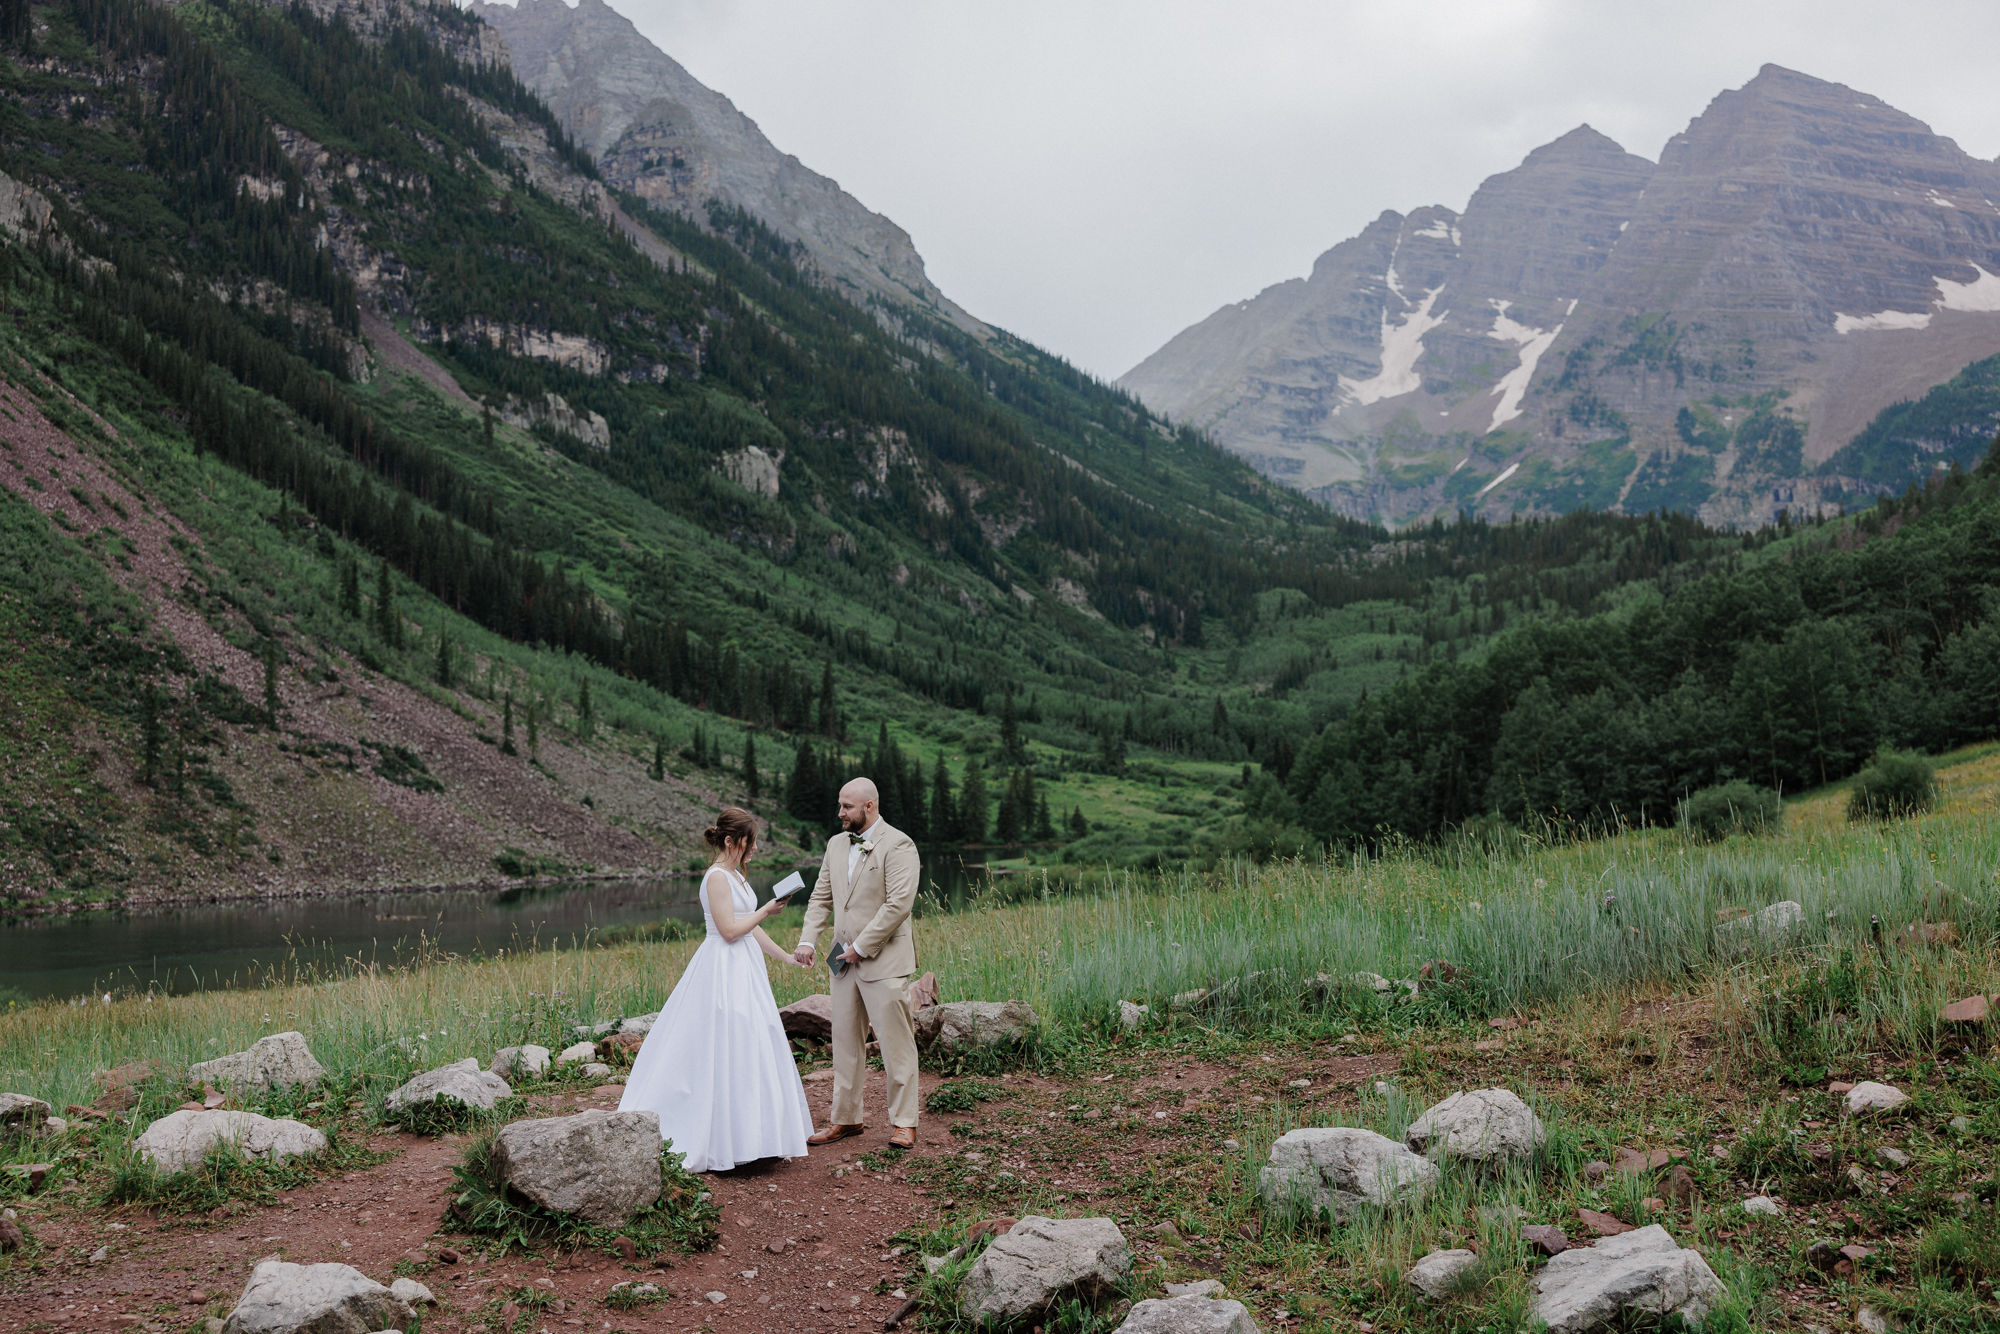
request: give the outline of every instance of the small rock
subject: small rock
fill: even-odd
[[[1666,1180],[1664,1191],[1667,1198],[1680,1203],[1686,1203],[1695,1199],[1698,1193],[1696,1182],[1687,1168],[1678,1164],[1673,1167]]]
[[[593,1061],[596,1053],[595,1038],[575,1043],[559,1052],[555,1058],[555,1065],[562,1066]]]
[[[421,1105],[439,1102],[454,1103],[465,1108],[483,1111],[490,1110],[512,1094],[512,1089],[503,1077],[481,1069],[476,1059],[467,1058],[459,1062],[420,1073],[388,1094],[384,1106],[393,1115],[412,1110]]]
[[[1449,985],[1459,980],[1463,970],[1447,960],[1436,959],[1422,965],[1418,972],[1418,983],[1423,990],[1429,990],[1438,986]]]
[[[313,1086],[325,1077],[324,1069],[311,1053],[303,1035],[296,1030],[265,1036],[246,1050],[190,1066],[188,1073],[189,1084],[208,1084],[239,1090]]]
[[[1376,1081],[1372,1086],[1372,1091],[1376,1096],[1387,1099],[1397,1093],[1395,1086],[1385,1081]]]
[[[98,1107],[110,1110],[127,1110],[136,1104],[139,1086],[163,1071],[165,1067],[158,1061],[147,1059],[117,1067],[101,1073],[106,1088],[96,1101]]]
[[[1831,1272],[1842,1259],[1838,1249],[1831,1242],[1821,1239],[1810,1243],[1803,1253],[1803,1257],[1807,1262],[1823,1272]]]
[[[1781,1206],[1769,1196],[1757,1195],[1743,1201],[1742,1207],[1746,1213],[1763,1216],[1779,1216],[1782,1212]]]
[[[1041,1316],[1054,1302],[1072,1297],[1091,1307],[1112,1299],[1131,1271],[1130,1249],[1115,1223],[1107,1218],[1056,1220],[1028,1215],[989,1245],[966,1277],[961,1293],[965,1315],[975,1323],[1015,1323]]]
[[[934,972],[927,971],[906,989],[905,999],[913,1015],[939,1003],[939,984]]]
[[[660,1161],[662,1142],[657,1113],[649,1111],[610,1111],[591,1109],[568,1116],[515,1121],[500,1129],[493,1142],[492,1162],[496,1181],[541,1206],[601,1226],[617,1226],[658,1199],[661,1188]]]
[[[1288,1132],[1274,1143],[1259,1179],[1259,1191],[1268,1207],[1301,1206],[1313,1212],[1330,1214],[1336,1223],[1346,1223],[1361,1206],[1388,1207],[1412,1202],[1431,1191],[1442,1175],[1436,1165],[1393,1140],[1362,1128],[1305,1128]]]
[[[0,1218],[0,1253],[13,1251],[25,1245],[26,1237],[13,1217]]]
[[[1788,945],[1804,925],[1805,915],[1802,905],[1796,901],[1786,900],[1771,905],[1753,914],[1717,924],[1714,935],[1719,952],[1726,954],[1740,954],[1757,948],[1774,949]]]
[[[1558,1255],[1569,1249],[1569,1239],[1562,1229],[1553,1225],[1528,1225],[1520,1228],[1519,1235],[1524,1240],[1547,1256]]]
[[[1964,1115],[1953,1116],[1949,1124],[1950,1128],[1955,1131],[1961,1133],[1969,1132],[1972,1128],[1973,1123],[1971,1119]]]
[[[923,1256],[923,1262],[927,1273],[934,1275],[948,1266],[952,1262],[948,1256]]]
[[[48,1173],[53,1170],[53,1163],[31,1163],[25,1164],[9,1165],[0,1169],[7,1175],[24,1182],[28,1193],[32,1194],[39,1190]]]
[[[187,1170],[201,1163],[213,1148],[232,1142],[244,1157],[279,1162],[324,1152],[329,1141],[318,1129],[292,1119],[275,1119],[248,1112],[225,1110],[178,1110],[154,1122],[134,1142],[134,1148],[160,1172],[169,1175]]]
[[[1633,1226],[1623,1222],[1610,1214],[1586,1208],[1579,1208],[1577,1212],[1579,1219],[1585,1227],[1599,1237],[1614,1237],[1634,1230]]]
[[[1849,1244],[1839,1248],[1838,1254],[1851,1263],[1857,1264],[1874,1254],[1873,1249],[1859,1244]]]
[[[1868,1334],[1888,1334],[1895,1327],[1886,1315],[1870,1305],[1863,1305],[1857,1310],[1856,1321],[1860,1328]]]
[[[712,1304],[720,1304],[727,1301],[727,1293],[717,1290],[709,1290],[704,1295],[706,1300]]]
[[[1149,1006],[1125,1000],[1119,1000],[1119,1027],[1125,1031],[1132,1031],[1141,1028],[1150,1012]]]
[[[1299,1089],[1303,1089],[1310,1088],[1312,1081],[1306,1078],[1301,1078],[1288,1081],[1288,1087]]]
[[[658,1017],[657,1013],[626,1017],[618,1025],[617,1034],[621,1036],[635,1036],[643,1037],[650,1033]]]
[[[1586,1163],[1582,1169],[1582,1174],[1587,1181],[1594,1183],[1601,1181],[1611,1170],[1611,1164],[1600,1160],[1594,1160]]]
[[[1117,1327],[1121,1334],[1259,1334],[1258,1327],[1246,1308],[1239,1301],[1215,1299],[1204,1295],[1179,1295],[1161,1299],[1147,1299],[1136,1303]]]
[[[1966,1025],[1976,1025],[1985,1023],[1989,1017],[1990,1009],[1987,995],[1976,995],[1947,1004],[1941,1009],[1940,1018],[1943,1022]]]
[[[1897,1148],[1889,1146],[1882,1146],[1877,1149],[1877,1155],[1886,1165],[1894,1169],[1900,1170],[1908,1167],[1912,1160],[1909,1154]]]
[[[101,1263],[108,1259],[109,1253],[108,1245],[101,1245],[88,1256],[88,1263],[93,1265]]]
[[[1440,1301],[1456,1294],[1466,1275],[1476,1272],[1479,1266],[1478,1256],[1468,1248],[1433,1251],[1417,1261],[1404,1275],[1406,1281],[1429,1301]]]
[[[435,1299],[431,1291],[423,1284],[407,1277],[397,1277],[388,1285],[391,1296],[413,1307],[420,1305],[433,1304]]]
[[[53,1109],[48,1102],[28,1095],[13,1093],[0,1093],[0,1128],[16,1130],[30,1130],[38,1128],[47,1122]]]
[[[594,1023],[585,1023],[574,1025],[572,1030],[574,1035],[581,1039],[589,1039],[593,1045],[596,1039],[615,1030],[617,1022],[608,1020]]]
[[[1892,1086],[1872,1081],[1857,1083],[1846,1095],[1846,1110],[1849,1115],[1877,1115],[1893,1112],[1909,1102],[1909,1096]]]
[[[959,1001],[934,1005],[915,1018],[915,1033],[920,1046],[942,1052],[985,1049],[1029,1041],[1042,1023],[1034,1008],[1023,1001],[1009,1000],[1002,1002]]]
[[[1657,1196],[1647,1196],[1641,1202],[1641,1209],[1647,1213],[1656,1213],[1664,1211],[1666,1207],[1666,1200]]]
[[[612,1067],[601,1062],[592,1061],[582,1065],[579,1072],[587,1078],[602,1079],[609,1079],[614,1072]]]
[[[1404,1139],[1411,1149],[1434,1158],[1453,1158],[1481,1165],[1496,1165],[1508,1160],[1531,1157],[1547,1136],[1538,1116],[1515,1094],[1507,1089],[1490,1088],[1456,1093],[1427,1109],[1405,1132]]]
[[[1662,1226],[1654,1225],[1607,1238],[1591,1248],[1572,1249],[1552,1258],[1534,1278],[1532,1317],[1546,1324],[1551,1334],[1582,1334],[1586,1331],[1678,1315],[1689,1325],[1698,1327],[1711,1307],[1726,1296],[1726,1289],[1696,1250],[1680,1248]]]
[[[51,1137],[59,1137],[67,1132],[70,1123],[63,1117],[49,1116],[43,1124],[44,1133]]]
[[[535,1043],[501,1048],[496,1051],[488,1067],[489,1072],[502,1077],[539,1077],[547,1073],[552,1061],[551,1050]]]
[[[1526,1221],[1527,1213],[1522,1207],[1513,1204],[1482,1205],[1478,1210],[1478,1215],[1484,1224],[1497,1229],[1507,1229],[1516,1227]]]
[[[1855,1086],[1851,1081],[1830,1081],[1827,1088],[1828,1092],[1837,1096],[1843,1095],[1852,1090]]]
[[[1186,1283],[1164,1283],[1165,1290],[1170,1297],[1212,1297],[1224,1291],[1221,1281],[1214,1279],[1205,1279]]]

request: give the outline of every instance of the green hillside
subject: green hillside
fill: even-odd
[[[1478,658],[1492,635],[1523,620],[1587,611],[1632,582],[1682,578],[1757,544],[1671,517],[1445,525],[1395,535],[1328,515],[1042,351],[834,297],[752,217],[680,218],[609,196],[542,107],[501,68],[467,63],[477,21],[448,8],[410,10],[365,38],[298,7],[79,0],[32,8],[32,39],[0,63],[1,377],[7,381],[4,610],[23,645],[13,735],[36,776],[7,794],[4,901],[15,906],[263,888],[276,892],[679,865],[716,801],[757,800],[787,842],[811,844],[841,775],[865,765],[885,784],[889,815],[935,845],[1031,842],[1035,859],[1128,864],[1187,855],[1233,826],[1252,763],[1286,772],[1299,740],[1428,662]]]

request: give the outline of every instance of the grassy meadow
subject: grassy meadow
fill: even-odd
[[[1235,865],[1200,874],[1108,874],[1081,891],[1012,876],[1011,897],[922,921],[920,951],[946,999],[1027,999],[1045,1016],[1044,1040],[1019,1069],[962,1071],[953,1132],[965,1154],[923,1155],[898,1170],[936,1202],[936,1228],[909,1239],[935,1252],[987,1214],[1111,1213],[1132,1235],[1171,1222],[1172,1236],[1143,1232],[1135,1295],[1177,1278],[1219,1276],[1269,1323],[1281,1311],[1301,1329],[1519,1328],[1533,1263],[1496,1207],[1578,1231],[1578,1207],[1665,1224],[1684,1245],[1699,1245],[1732,1292],[1720,1329],[1846,1327],[1862,1304],[1935,1330],[1994,1329],[1999,1275],[2000,1075],[1989,1032],[1941,1022],[1945,1002],[2000,988],[2000,746],[1943,757],[1937,808],[1909,822],[1849,824],[1839,787],[1791,800],[1782,832],[1703,845],[1663,829],[1578,844],[1466,843],[1316,864]],[[566,1045],[572,1025],[650,1011],[664,1000],[695,942],[656,940],[463,958],[191,996],[29,1007],[0,1015],[0,1086],[63,1104],[91,1099],[94,1071],[147,1056],[175,1066],[245,1046],[263,1033],[298,1028],[330,1071],[379,1093],[412,1071],[524,1041]],[[1454,1176],[1421,1209],[1330,1229],[1265,1217],[1255,1197],[1256,1170],[1275,1136],[1295,1125],[1360,1124],[1395,1136],[1425,1105],[1457,1089],[1494,1085],[1517,1089],[1544,1117],[1550,1140],[1535,1168],[1482,1179]],[[1482,1273],[1447,1318],[1416,1306],[1397,1276],[1426,1250],[1459,1244],[1480,1250]],[[1595,1175],[1587,1164],[1670,1145],[1697,1182],[1694,1199],[1660,1200],[1661,1175]],[[1914,1099],[1904,1115],[1882,1122],[1843,1119],[1831,1080],[1895,1083]],[[1717,925],[1788,898],[1805,909],[1797,935],[1738,948]],[[1450,961],[1456,976],[1395,1000],[1345,980],[1356,971],[1410,979],[1430,960]],[[1831,1275],[1804,1257],[1821,1240],[1869,1251]],[[781,1004],[824,985],[823,975],[772,966]],[[1753,1219],[1740,1205],[1753,1192],[1780,1198],[1783,1216]],[[1151,1007],[1138,1029],[1119,1028],[1121,999]],[[1093,1184],[1070,1166],[1115,1161]],[[773,934],[790,940],[796,911]]]

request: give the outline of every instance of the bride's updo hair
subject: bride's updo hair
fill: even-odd
[[[754,844],[757,832],[755,819],[750,812],[734,805],[722,809],[717,815],[714,822],[703,833],[704,841],[718,852],[723,851],[730,839],[743,840],[750,844]]]

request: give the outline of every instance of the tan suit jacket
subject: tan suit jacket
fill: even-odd
[[[854,839],[844,832],[830,839],[807,908],[799,944],[817,946],[820,932],[831,922],[835,940],[852,944],[865,956],[859,966],[859,979],[871,982],[910,976],[916,971],[916,951],[910,917],[920,880],[921,859],[913,839],[881,821],[871,838],[872,850],[860,854],[851,883],[848,874],[849,851]]]

